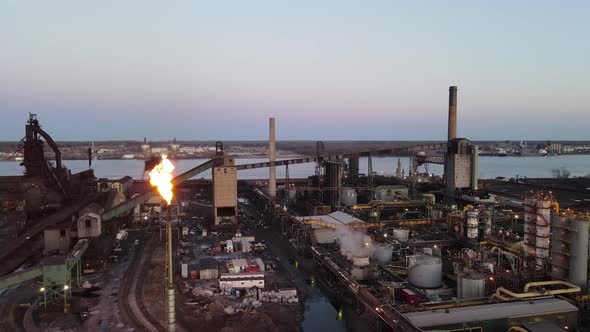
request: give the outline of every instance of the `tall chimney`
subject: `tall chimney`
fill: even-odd
[[[450,86],[449,91],[449,103],[448,126],[448,141],[449,141],[457,137],[457,86]]]
[[[269,120],[269,161],[272,163],[276,161],[276,151],[275,128],[275,117],[270,117]],[[276,200],[276,168],[273,164],[269,169],[269,184],[268,193],[271,200]]]

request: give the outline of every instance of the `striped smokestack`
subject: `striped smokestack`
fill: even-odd
[[[448,139],[449,141],[457,137],[457,86],[450,86],[449,91],[449,103],[448,126]]]
[[[269,120],[269,160],[271,163],[276,161],[276,151],[275,128],[275,117],[270,117]],[[271,200],[276,200],[276,168],[273,164],[269,169],[269,184],[268,193]]]

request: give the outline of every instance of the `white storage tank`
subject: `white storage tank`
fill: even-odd
[[[440,257],[426,256],[412,256],[408,258],[408,281],[413,285],[419,288],[439,288],[442,284],[442,263]]]
[[[379,245],[375,250],[373,256],[378,262],[384,264],[388,263],[392,260],[392,256],[393,248],[390,246]]]
[[[393,232],[393,237],[398,240],[404,242],[408,240],[409,236],[409,230],[407,229],[394,229]]]
[[[350,207],[357,204],[357,194],[355,190],[351,188],[343,188],[341,191],[340,202],[341,200],[341,205]]]
[[[457,298],[461,299],[478,298],[483,298],[485,295],[485,279],[483,275],[479,274],[471,274],[463,276],[459,276],[458,280],[457,291]]]

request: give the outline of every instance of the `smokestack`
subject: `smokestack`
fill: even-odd
[[[449,91],[449,103],[448,126],[448,141],[449,141],[457,137],[457,86],[450,86]]]
[[[269,120],[269,160],[271,163],[276,161],[276,151],[275,128],[275,117],[270,117]],[[273,164],[273,166],[269,167],[269,184],[268,193],[271,200],[276,200],[276,168]]]

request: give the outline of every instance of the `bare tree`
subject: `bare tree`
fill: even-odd
[[[553,176],[556,178],[562,179],[566,179],[570,177],[571,173],[565,166],[560,167],[562,168],[552,169]]]

